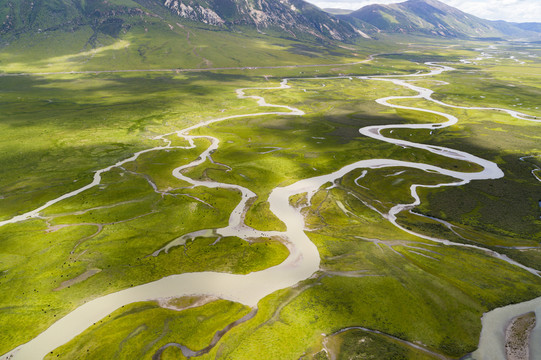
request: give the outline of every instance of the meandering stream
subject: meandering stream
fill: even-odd
[[[404,78],[413,78],[437,75],[454,69],[448,66],[428,63],[433,69],[428,73],[389,77],[383,76],[357,77],[363,80],[390,82],[417,92],[414,96],[394,96],[377,99],[378,103],[386,106],[435,114],[443,117],[446,121],[434,124],[370,126],[359,129],[362,135],[397,145],[422,149],[445,157],[471,162],[484,169],[474,173],[453,171],[433,165],[388,159],[373,159],[354,162],[331,173],[301,180],[288,186],[276,187],[268,198],[270,209],[287,227],[286,231],[258,231],[244,224],[244,216],[248,201],[256,196],[252,191],[242,186],[211,181],[194,180],[182,174],[182,170],[199,165],[206,161],[219,146],[219,139],[202,135],[197,136],[189,135],[192,130],[225,120],[259,116],[302,116],[305,112],[290,106],[268,104],[261,96],[247,96],[244,89],[237,89],[237,97],[255,99],[260,106],[279,108],[283,111],[265,112],[224,117],[211,120],[177,131],[156,137],[164,145],[141,151],[108,167],[96,171],[93,181],[87,185],[57,198],[25,214],[0,222],[0,226],[38,217],[41,211],[58,202],[76,195],[99,184],[103,173],[136,159],[143,153],[178,148],[195,148],[194,139],[207,138],[211,143],[194,162],[173,169],[174,176],[195,186],[238,190],[242,195],[241,200],[230,215],[228,227],[211,230],[220,236],[235,236],[245,239],[261,237],[277,237],[286,245],[290,252],[286,260],[280,264],[264,270],[244,275],[213,272],[185,273],[166,277],[156,281],[120,291],[89,301],[62,318],[32,340],[3,355],[1,359],[41,359],[48,353],[69,341],[95,323],[120,307],[135,302],[190,295],[209,295],[241,303],[254,308],[262,298],[278,290],[292,286],[310,277],[319,270],[320,260],[318,250],[305,233],[305,221],[300,208],[293,207],[289,202],[290,196],[306,192],[308,201],[325,183],[332,182],[357,169],[374,169],[388,167],[406,167],[453,177],[457,181],[430,186],[417,184],[411,186],[410,190],[415,202],[408,204],[398,204],[389,211],[388,218],[394,225],[406,231],[396,221],[396,214],[420,204],[417,188],[421,187],[460,186],[473,180],[502,178],[504,174],[495,163],[458,150],[437,146],[427,145],[385,137],[381,132],[388,129],[438,129],[455,124],[459,120],[452,115],[436,111],[392,104],[392,100],[422,98],[446,106],[452,106],[432,99],[432,91],[409,83]],[[447,245],[475,248],[522,268],[538,276],[540,272],[527,267],[493,251],[477,246],[455,243],[448,240],[422,236],[431,240]],[[170,136],[178,136],[188,141],[188,146],[171,146]],[[289,89],[288,79],[284,79],[279,87],[253,88],[249,90]],[[526,115],[500,108],[518,119],[533,120]],[[184,239],[180,239],[157,251],[154,255],[180,244]],[[460,107],[466,109],[491,110],[495,109]],[[198,236],[198,232],[183,236]]]

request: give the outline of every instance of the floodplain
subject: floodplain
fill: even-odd
[[[406,166],[357,168],[309,193],[296,193],[288,201],[304,218],[304,231],[319,251],[319,269],[303,281],[262,298],[253,317],[244,318],[252,309],[245,304],[196,294],[132,303],[116,310],[50,353],[46,358],[83,359],[110,358],[181,359],[194,350],[200,359],[370,359],[376,354],[387,359],[458,359],[477,349],[484,313],[496,308],[541,297],[541,210],[539,202],[541,150],[539,58],[540,49],[525,47],[531,57],[511,59],[512,45],[475,43],[438,47],[409,44],[401,55],[377,55],[367,62],[331,67],[177,72],[24,75],[1,77],[0,129],[4,139],[0,146],[0,220],[7,222],[0,227],[0,322],[5,330],[0,340],[0,355],[28,342],[83,304],[124,289],[133,288],[176,274],[207,272],[249,274],[271,268],[287,259],[291,245],[281,235],[287,227],[268,203],[272,190],[337,171],[360,160],[383,159],[425,164],[457,173],[474,174],[483,170],[479,164],[410,146],[403,146],[362,135],[358,129],[373,126],[444,123],[444,117],[410,108],[441,112],[459,118],[455,125],[431,129],[393,128],[380,131],[387,138],[458,150],[495,163],[504,174],[501,178],[473,180],[457,187],[455,177]],[[215,230],[226,227],[243,194],[234,188],[198,186],[174,176],[174,169],[194,163],[180,172],[197,183],[232,184],[255,193],[240,215],[245,226],[269,235],[256,238],[219,235]],[[8,222],[12,219],[91,182],[96,172],[147,149],[153,149],[102,174],[100,184],[50,206],[26,221]],[[417,92],[392,82],[373,79],[383,75],[433,90],[432,98],[453,107],[416,97]],[[416,185],[420,204],[397,213],[395,222],[390,215],[397,204],[413,204],[412,185]],[[443,62],[454,69],[429,76],[427,61]],[[174,133],[207,120],[231,117],[178,135]],[[466,107],[510,109],[529,116],[522,120],[502,111]],[[402,97],[388,102],[411,109],[392,108],[375,101],[387,97]],[[213,143],[218,138],[217,148],[201,160],[202,155]],[[285,105],[303,111],[304,115],[288,114]],[[263,107],[249,95],[265,98]],[[238,98],[236,89],[244,89],[245,98]],[[287,88],[279,85],[287,77]]]

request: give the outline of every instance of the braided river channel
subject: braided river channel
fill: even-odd
[[[93,181],[87,185],[50,201],[28,213],[0,222],[0,226],[39,217],[39,212],[57,202],[72,197],[101,183],[101,174],[135,160],[143,153],[183,148],[195,148],[194,139],[206,138],[212,144],[199,155],[197,160],[172,170],[174,176],[195,186],[236,190],[242,194],[241,200],[230,215],[228,227],[204,230],[184,235],[153,254],[154,256],[175,246],[179,246],[188,238],[193,238],[209,230],[220,236],[235,236],[246,240],[263,237],[279,238],[291,253],[281,264],[259,271],[243,275],[214,272],[186,273],[168,276],[153,282],[123,290],[89,301],[62,318],[32,340],[3,355],[0,359],[40,359],[53,350],[69,341],[115,310],[130,303],[191,295],[205,295],[242,303],[255,309],[262,298],[278,290],[293,286],[301,281],[311,277],[320,268],[320,256],[318,250],[305,233],[305,222],[300,208],[292,206],[289,201],[291,196],[305,193],[309,204],[313,195],[325,184],[336,180],[357,169],[370,169],[394,167],[411,168],[452,177],[456,181],[429,186],[417,184],[410,187],[413,203],[395,205],[386,216],[389,221],[401,229],[426,239],[450,246],[475,248],[539,276],[538,270],[529,268],[493,251],[477,246],[458,243],[414,233],[397,224],[396,214],[412,209],[421,202],[416,189],[423,187],[459,186],[475,180],[497,179],[505,176],[496,164],[468,153],[440,146],[428,145],[382,136],[382,130],[395,129],[441,129],[459,122],[455,116],[446,113],[425,109],[396,105],[391,102],[398,99],[424,99],[444,106],[455,107],[430,98],[433,91],[409,83],[407,79],[418,79],[440,74],[454,69],[446,65],[426,63],[431,70],[425,73],[397,76],[364,76],[351,78],[367,81],[379,81],[390,82],[417,92],[415,96],[391,96],[375,100],[381,105],[433,114],[443,117],[445,121],[440,123],[374,126],[363,127],[359,130],[362,135],[400,146],[422,149],[448,158],[457,159],[477,164],[483,171],[472,173],[454,171],[428,164],[388,159],[373,159],[354,162],[332,173],[304,179],[290,185],[273,189],[268,199],[270,209],[287,227],[286,231],[258,231],[244,224],[244,215],[255,193],[242,186],[211,181],[194,180],[182,174],[182,170],[199,165],[208,159],[212,161],[212,153],[219,148],[220,142],[217,138],[201,135],[189,135],[192,130],[225,120],[264,116],[303,116],[304,112],[296,108],[282,105],[268,104],[263,97],[245,95],[245,89],[236,90],[238,98],[249,98],[255,100],[260,106],[277,108],[277,111],[229,116],[211,120],[177,131],[156,137],[163,145],[138,152],[128,158],[95,172]],[[505,359],[504,338],[505,325],[513,316],[530,311],[537,311],[537,316],[541,319],[541,297],[530,301],[494,310],[483,315],[483,328],[478,350],[469,356],[474,359],[492,360]],[[532,343],[540,345],[531,349],[533,358],[541,359],[541,325],[539,321],[532,335]],[[521,120],[538,121],[527,115],[504,109],[469,107],[458,107],[464,109],[499,110]],[[251,88],[248,90],[288,89],[291,79],[284,79],[277,88]],[[169,138],[174,136],[185,139],[189,146],[173,146]],[[345,77],[321,78],[316,79],[341,79]]]

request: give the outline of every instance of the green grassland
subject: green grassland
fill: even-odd
[[[198,129],[195,134],[209,134],[222,139],[222,145],[213,155],[214,160],[232,167],[231,171],[226,172],[207,163],[192,171],[189,176],[200,177],[205,169],[205,175],[216,181],[239,184],[248,187],[258,195],[258,202],[248,213],[250,221],[258,217],[251,211],[262,212],[261,201],[265,201],[269,193],[277,184],[286,185],[301,179],[334,171],[355,160],[369,159],[374,157],[404,159],[432,163],[440,166],[462,171],[478,171],[477,167],[465,162],[452,160],[414,149],[404,149],[363,137],[358,132],[358,128],[372,124],[388,124],[415,120],[409,113],[400,117],[389,113],[388,109],[373,102],[381,91],[392,91],[398,94],[413,94],[386,83],[352,80],[347,78],[338,80],[291,80],[293,88],[278,92],[274,90],[260,91],[269,102],[296,106],[309,114],[303,117],[279,117],[273,116],[245,119],[240,123],[234,119],[216,124],[210,129]],[[262,225],[261,229],[270,228]],[[432,121],[442,121],[438,118]],[[256,223],[251,224],[257,228]]]
[[[107,358],[114,354],[120,358],[126,359],[133,358],[150,358],[164,343],[179,342],[190,349],[197,350],[205,348],[211,340],[214,333],[224,328],[232,322],[248,313],[250,309],[236,303],[220,300],[201,306],[181,311],[163,308],[152,302],[130,304],[112,313],[105,319],[97,323],[80,335],[82,342],[71,342],[50,353],[46,359],[55,359],[59,358],[70,359],[74,358],[83,359]],[[109,344],[118,344],[117,349],[111,349]],[[185,359],[181,354],[177,354],[176,359]]]
[[[46,209],[43,213],[46,219],[5,226],[0,229],[2,241],[2,286],[11,287],[14,292],[4,292],[1,300],[3,309],[2,323],[15,330],[2,339],[2,352],[33,337],[56,319],[90,298],[181,272],[210,270],[245,273],[266,268],[282,261],[287,255],[286,248],[274,240],[251,244],[236,238],[226,238],[211,246],[216,239],[203,238],[187,243],[183,249],[173,249],[168,255],[148,256],[182,234],[202,229],[224,226],[240,195],[226,190],[190,189],[171,175],[172,169],[195,159],[209,144],[207,140],[198,140],[194,149],[144,153],[138,160],[104,174],[100,185]],[[2,215],[4,219],[34,208],[55,197],[89,183],[94,171],[128,157],[134,152],[162,144],[151,137],[184,127],[219,114],[224,116],[255,111],[254,101],[236,99],[234,89],[240,86],[254,86],[254,80],[218,75],[196,74],[190,81],[186,75],[154,74],[140,76],[121,75],[69,75],[45,77],[0,78],[8,90],[2,93],[3,120],[1,125],[6,137],[2,144]],[[92,269],[103,270],[85,281],[54,291],[63,281],[74,278]],[[172,192],[163,196],[152,189],[148,180],[153,181],[160,190]],[[236,255],[223,259],[224,252],[234,251]],[[172,136],[173,145],[187,145]],[[37,308],[51,310],[35,312]]]
[[[476,181],[462,187],[431,191],[426,202],[419,209],[429,215],[470,226],[506,237],[512,247],[514,242],[522,240],[539,240],[541,233],[539,217],[538,193],[539,181],[531,172],[535,164],[520,158],[539,155],[541,134],[537,123],[516,119],[495,111],[463,110],[446,108],[432,105],[428,102],[401,101],[396,103],[412,106],[417,106],[451,113],[464,120],[435,137],[426,132],[393,131],[392,136],[432,144],[459,148],[471,153],[475,153],[498,164],[505,174],[504,178],[491,181]],[[446,194],[439,197],[439,193]]]
[[[2,121],[0,125],[3,136],[0,159],[3,175],[0,181],[1,205],[1,218],[6,218],[33,208],[34,204],[47,201],[91,181],[93,171],[110,165],[143,149],[163,145],[161,141],[151,140],[154,136],[186,127],[219,114],[224,116],[253,112],[258,107],[252,100],[238,100],[233,90],[242,86],[253,86],[260,83],[261,78],[254,78],[221,74],[205,74],[179,75],[163,73],[143,75],[124,74],[104,75],[62,75],[42,77],[0,77],[2,88],[1,98]]]
[[[297,359],[301,356],[318,359],[322,358],[321,350],[327,336],[340,329],[361,324],[367,328],[380,331],[423,346],[429,350],[455,358],[475,349],[477,344],[481,313],[509,302],[517,302],[540,293],[539,280],[532,275],[477,251],[437,245],[400,232],[349,193],[356,190],[344,184],[349,191],[338,189],[322,192],[314,198],[312,208],[308,214],[308,220],[315,218],[314,223],[325,224],[322,228],[308,233],[319,249],[323,261],[318,279],[308,280],[296,288],[269,297],[260,303],[260,312],[253,321],[234,329],[224,337],[223,342],[208,358],[218,355],[222,358],[249,359],[255,357],[269,359]],[[413,348],[400,346],[384,358],[422,358]],[[340,357],[352,352],[360,356],[353,343],[340,350]],[[351,215],[344,214],[337,202],[342,202]],[[381,242],[377,245],[371,241],[376,235]],[[385,354],[376,349],[370,355]],[[490,269],[490,275],[482,269]]]
[[[434,359],[435,357],[422,351],[403,344],[393,339],[390,339],[383,336],[358,329],[353,329],[333,337],[326,347],[331,354],[338,354],[337,359],[370,359],[375,354],[384,359],[416,359],[423,360]],[[327,353],[319,352],[320,359],[326,360]],[[317,355],[313,358],[318,359]]]
[[[392,83],[357,79],[307,79],[314,76],[398,74],[427,70],[420,62],[476,57],[472,43],[463,48],[401,43],[409,49],[407,53],[386,56],[358,65],[307,68],[235,70],[191,73],[111,73],[0,77],[0,129],[4,135],[0,147],[0,217],[7,219],[90,182],[94,172],[142,150],[164,144],[152,138],[208,119],[277,109],[257,107],[253,100],[235,98],[235,88],[278,86],[281,76],[293,77],[290,89],[246,90],[246,94],[264,96],[268,103],[294,106],[306,112],[306,116],[256,116],[224,121],[194,130],[191,135],[212,135],[221,141],[210,161],[184,171],[187,177],[241,185],[258,194],[246,215],[246,224],[260,230],[283,230],[285,225],[270,212],[267,197],[273,188],[334,171],[357,160],[376,158],[421,162],[459,171],[480,171],[472,164],[409,148],[404,148],[360,136],[358,128],[369,125],[442,122],[442,117],[389,108],[374,103],[376,98],[416,94]],[[361,168],[321,188],[307,205],[301,193],[291,203],[304,204],[307,232],[321,254],[321,268],[311,279],[263,298],[254,318],[232,328],[202,359],[328,359],[327,350],[339,358],[431,359],[441,355],[456,359],[476,349],[481,328],[480,316],[489,309],[541,296],[541,280],[529,273],[478,250],[441,245],[399,230],[383,217],[394,204],[413,202],[409,189],[412,184],[432,185],[456,180],[420,170],[397,168],[369,169],[363,178]],[[238,238],[199,237],[155,257],[151,254],[185,233],[225,226],[241,195],[235,191],[191,186],[171,176],[172,169],[195,160],[210,142],[198,138],[195,148],[153,151],[104,174],[100,185],[45,209],[40,218],[0,227],[0,289],[0,321],[8,331],[0,339],[0,354],[34,337],[57,319],[92,298],[175,274],[198,271],[215,271],[245,274],[279,264],[288,254],[286,247],[273,237],[250,243]],[[417,99],[395,103],[447,112],[460,118],[458,125],[439,130],[395,130],[384,135],[459,149],[496,162],[506,174],[503,179],[475,181],[465,186],[418,190],[423,203],[412,212],[400,214],[398,222],[413,231],[458,242],[484,245],[532,267],[540,267],[539,181],[531,172],[539,162],[523,156],[539,156],[541,132],[537,123],[522,121],[498,112],[454,109]],[[181,311],[164,308],[153,302],[130,304],[114,312],[53,353],[49,358],[151,358],[161,346],[174,341],[197,351],[208,346],[214,334],[250,312],[246,306],[221,300]],[[114,61],[127,69],[159,63],[160,67],[207,66],[198,56],[175,65],[175,47],[162,62],[155,61],[168,40],[187,30],[175,25],[173,30],[149,22],[147,31],[97,39],[103,45],[73,57],[74,50],[40,56],[33,64],[18,57],[18,42],[0,51],[0,68],[7,72],[38,71],[108,69]],[[435,98],[457,105],[506,107],[541,116],[534,104],[540,92],[536,77],[522,69],[539,67],[535,59],[522,66],[496,58],[458,66],[454,72],[414,83],[436,90]],[[305,49],[291,56],[292,42],[269,45],[266,39],[252,38],[243,42],[222,32],[219,37],[232,37],[220,49],[198,48],[197,54],[225,66],[271,63],[269,54],[282,54],[271,62],[316,64],[324,57],[349,63],[362,58],[324,52],[310,58]],[[190,41],[209,41],[210,31],[198,28]],[[160,358],[182,358],[178,349],[170,346]],[[370,53],[389,50],[389,44],[358,49]],[[455,232],[422,215],[427,215],[451,222]],[[337,330],[357,326],[383,333],[352,330],[336,335]],[[512,84],[521,105],[508,96],[506,83]],[[48,43],[39,39],[27,53],[37,52]],[[162,43],[151,42],[153,31],[162,31]],[[215,54],[237,54],[242,60],[220,58]],[[172,134],[173,145],[184,146],[188,143]],[[81,48],[89,34],[78,29]],[[422,346],[424,352],[394,338]],[[512,246],[531,246],[531,250],[517,250]]]

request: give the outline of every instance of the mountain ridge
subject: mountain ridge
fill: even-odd
[[[302,0],[137,0],[92,0],[88,1],[78,0],[46,0],[35,3],[31,0],[0,0],[0,18],[5,19],[0,25],[0,34],[15,34],[27,31],[39,31],[90,24],[95,28],[109,21],[113,32],[119,31],[122,16],[167,17],[167,13],[176,17],[178,21],[190,21],[225,29],[241,26],[253,26],[260,32],[271,31],[281,31],[293,37],[307,35],[317,38],[343,41],[359,36],[357,30],[348,22],[341,20]]]
[[[97,33],[103,33],[114,37],[130,27],[128,18],[152,18],[182,23],[186,22],[225,31],[236,31],[247,26],[263,34],[269,33],[294,38],[310,37],[324,41],[353,41],[357,38],[379,37],[383,34],[409,34],[445,38],[471,38],[475,39],[498,38],[541,38],[541,23],[515,23],[485,20],[450,6],[438,0],[410,0],[393,4],[374,4],[365,6],[348,14],[330,14],[329,9],[323,10],[303,0],[96,0],[43,0],[38,2],[33,0],[0,0],[0,18],[5,20],[0,24],[0,35],[7,37],[23,33],[49,31],[60,29],[71,31],[87,24]]]
[[[511,22],[486,20],[460,10],[437,0],[408,0],[403,2],[391,4],[374,4],[365,6],[347,15],[337,16],[340,18],[349,21],[359,27],[365,24],[364,29],[371,33],[406,34],[416,34],[447,38],[503,38],[536,37],[535,26],[523,27]]]

